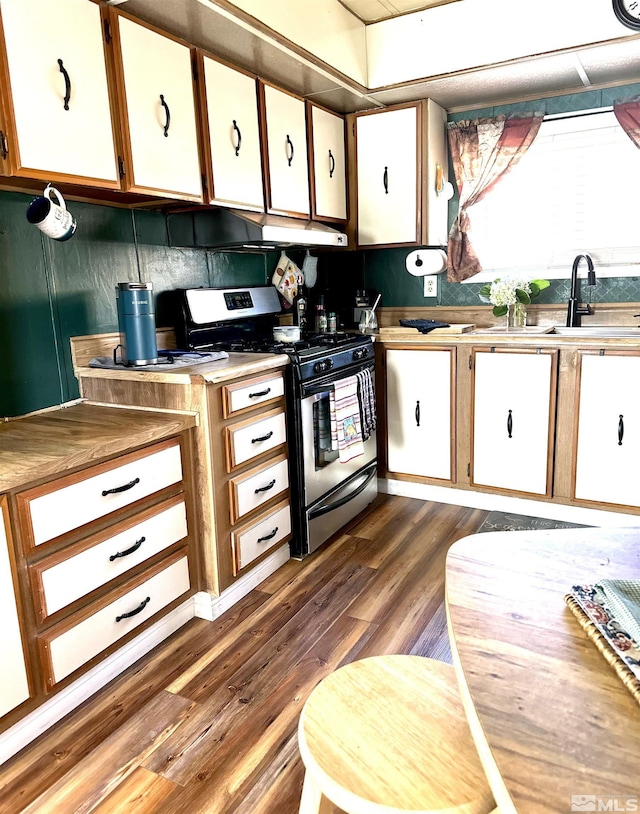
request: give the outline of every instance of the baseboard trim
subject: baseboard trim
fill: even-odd
[[[288,542],[263,560],[244,576],[240,578],[218,596],[213,596],[205,592],[198,593],[195,597],[195,615],[199,618],[211,621],[217,618],[236,603],[290,559],[290,548]]]
[[[26,746],[103,687],[194,617],[194,597],[190,598],[120,648],[97,665],[19,721],[0,735],[0,765]]]
[[[640,526],[640,516],[605,510],[593,509],[482,492],[444,487],[421,483],[391,479],[378,479],[379,492],[395,495],[491,511],[502,511],[597,527],[617,527]]]

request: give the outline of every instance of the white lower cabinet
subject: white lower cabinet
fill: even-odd
[[[621,352],[607,352],[602,356],[599,352],[579,351],[580,385],[577,418],[577,443],[575,467],[575,499],[635,507],[640,507],[640,489],[638,485],[637,469],[640,452],[640,355],[637,351]]]
[[[449,480],[453,479],[452,451],[455,447],[454,383],[455,371],[455,349],[432,348],[416,350],[387,350],[386,355],[387,405],[387,457],[388,469],[392,472]]]
[[[473,348],[473,414],[471,480],[472,485],[494,487],[510,491],[551,496],[551,483],[557,366],[557,350],[530,349],[502,351],[489,348]]]
[[[18,614],[18,610],[9,556],[8,519],[6,498],[0,498],[0,615],[2,619],[2,631],[0,638],[2,657],[0,664],[0,717],[4,715],[29,698],[30,694]]]
[[[117,596],[88,609],[46,632],[39,639],[47,687],[50,688],[101,653],[179,597],[190,590],[188,556],[184,550],[165,562],[159,570],[133,587],[120,589]]]

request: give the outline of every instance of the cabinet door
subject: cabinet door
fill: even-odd
[[[585,352],[580,354],[580,382],[575,485],[575,498],[628,506],[640,506],[640,490],[638,486],[637,467],[640,454],[640,356],[636,354],[594,356]]]
[[[175,198],[202,201],[202,194],[190,47],[180,41],[151,29],[118,12],[113,12],[119,46],[116,50],[121,85],[124,89],[124,101],[126,117],[126,141],[125,181],[127,190],[151,193],[162,193]]]
[[[2,632],[0,639],[2,650],[2,659],[0,663],[0,716],[4,715],[24,701],[28,699],[30,695],[19,623],[17,607],[8,549],[8,518],[6,500],[3,496],[0,500],[0,618],[2,618]]]
[[[221,63],[205,55],[201,55],[201,74],[204,78],[204,89],[207,133],[205,140],[210,150],[211,171],[209,203],[260,211],[264,210],[263,182],[256,78]]]
[[[109,97],[100,8],[97,4],[83,0],[28,0],[3,0],[1,8],[4,36],[8,85],[5,93],[11,141],[12,172],[17,175],[50,180],[60,179],[99,187],[116,188],[120,186]]]
[[[306,216],[310,214],[307,137],[304,100],[269,85],[263,84],[264,98],[264,135],[266,170],[266,186],[267,210],[272,213]]]
[[[454,429],[455,425],[452,392],[454,365],[454,351],[450,349],[428,350],[390,350],[386,352],[388,457],[388,469],[393,472],[452,480],[452,449],[454,445]]]
[[[356,117],[357,183],[358,217],[357,221],[358,245],[416,243],[418,233],[418,142],[418,109],[413,106],[405,108],[362,115]]]
[[[308,104],[310,127],[310,136],[312,148],[312,213],[314,217],[321,219],[344,221],[347,217],[345,123],[342,117],[311,104]]]
[[[554,389],[557,351],[533,352],[493,352],[475,349],[474,355],[472,484],[496,487],[511,491],[545,495],[550,494],[550,472],[552,424],[555,407]]]

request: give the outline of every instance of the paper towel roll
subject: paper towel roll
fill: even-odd
[[[407,271],[414,276],[423,276],[437,274],[446,270],[447,266],[447,256],[444,250],[438,248],[417,249],[408,254],[405,262]]]

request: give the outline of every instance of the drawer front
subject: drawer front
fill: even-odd
[[[283,457],[275,463],[266,467],[230,481],[231,497],[231,517],[232,523],[288,489],[289,484],[287,459]]]
[[[258,455],[282,445],[286,442],[286,427],[284,411],[263,420],[259,420],[237,428],[233,427],[226,428],[228,435],[228,447],[230,454],[230,468],[236,467]]]
[[[283,506],[248,528],[232,533],[232,541],[234,557],[234,575],[264,553],[291,535],[291,511],[289,503]]]
[[[284,392],[284,380],[281,373],[273,376],[256,378],[249,383],[245,382],[232,385],[227,385],[222,388],[224,413],[226,417],[240,411],[283,396]]]
[[[41,649],[48,653],[47,685],[52,686],[66,677],[183,594],[190,589],[188,558],[184,555],[140,584],[91,614],[70,628],[56,635],[55,630],[40,639]]]
[[[89,469],[79,481],[56,489],[54,485],[49,485],[53,490],[32,498],[25,492],[20,498],[26,500],[29,506],[34,545],[39,545],[167,487],[182,480],[182,468],[180,447],[177,443],[120,465],[116,461],[112,467],[92,476]]]
[[[121,532],[104,539],[104,535],[93,545],[61,562],[48,566],[46,561],[35,566],[42,588],[43,606],[39,611],[43,619],[122,574],[173,544],[185,538],[188,532],[185,501],[180,502],[161,511],[157,510],[145,519]]]

